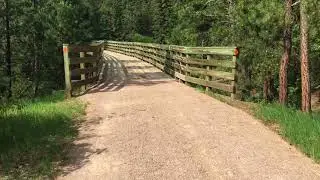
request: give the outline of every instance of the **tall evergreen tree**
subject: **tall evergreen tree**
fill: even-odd
[[[5,26],[6,46],[6,63],[7,77],[9,78],[8,93],[8,98],[11,98],[12,96],[12,58],[11,41],[11,16],[10,11],[11,5],[9,1],[10,0],[5,0]]]
[[[291,52],[292,44],[292,0],[286,0],[285,3],[285,21],[284,40],[284,52],[281,61],[279,75],[280,73],[279,82],[279,102],[282,104],[286,104],[288,99],[288,82],[287,84],[288,78],[288,69]]]
[[[306,112],[310,112],[311,110],[311,96],[310,83],[309,62],[309,54],[308,49],[309,51],[308,40],[308,36],[309,30],[308,26],[307,5],[307,1],[305,0],[301,0],[300,9],[300,15],[301,27],[300,25],[301,31],[301,67],[302,87],[302,111]]]

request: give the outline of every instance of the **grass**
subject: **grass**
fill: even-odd
[[[282,106],[278,104],[261,104],[256,110],[256,115],[261,119],[267,124],[272,126],[276,125],[279,133],[281,135],[291,143],[297,147],[308,156],[312,158],[319,163],[320,161],[320,113],[307,114],[299,111]]]
[[[0,108],[0,178],[9,179],[24,179],[53,178],[59,171],[59,165],[66,160],[66,151],[71,145],[73,140],[77,135],[77,122],[84,113],[85,105],[75,100],[64,101],[64,97],[63,92],[57,92],[50,96],[31,100],[22,101]]]

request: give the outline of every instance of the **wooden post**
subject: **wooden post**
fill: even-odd
[[[93,77],[94,79],[97,75],[97,71],[94,71],[93,73]],[[93,68],[96,68],[97,67],[97,63],[93,63]]]
[[[133,51],[133,57],[136,57],[136,48],[134,44],[133,45],[132,47]]]
[[[127,47],[127,54],[128,56],[132,56],[131,52],[131,48],[130,45],[125,46]]]
[[[84,86],[81,86],[81,92],[85,92],[86,88],[86,85],[82,85]],[[85,69],[85,63],[80,63],[80,69]],[[85,53],[84,52],[80,52],[80,58],[84,58],[85,57]],[[86,79],[85,74],[81,74],[81,80],[85,80]]]
[[[69,99],[70,97],[71,99],[71,91],[72,89],[71,84],[70,67],[69,50],[68,46],[70,45],[66,44],[63,44],[63,48],[64,62],[65,79],[65,98]]]
[[[207,75],[206,74],[205,80],[207,81],[211,81],[211,77]],[[212,57],[211,55],[207,55],[207,60],[210,61]],[[210,66],[206,66],[206,70],[209,71],[211,70],[211,67]],[[206,90],[205,90],[207,94],[210,90],[210,87],[206,87]]]
[[[187,77],[190,76],[191,76],[189,70],[189,65],[190,64],[186,63],[186,79],[187,80]],[[186,80],[185,82],[186,85],[190,86],[190,83],[187,81]],[[189,59],[190,57],[190,55],[188,54],[186,54],[186,58]]]
[[[101,62],[100,61],[103,55],[104,50],[103,46],[98,46],[100,50],[98,53],[99,53],[97,57],[96,63],[95,61],[93,64],[93,68],[97,67],[97,62]],[[92,75],[94,79],[97,75],[98,70],[94,70],[92,74]]]
[[[173,67],[172,67],[173,73],[173,75],[176,81],[180,81],[179,80],[175,75],[175,73],[177,70],[175,66]],[[173,52],[173,56],[178,56],[179,55],[178,52],[174,51]],[[176,63],[176,60],[174,59],[169,60],[171,61],[170,65],[171,63],[171,67],[172,65],[172,63]]]
[[[171,53],[170,48],[166,50],[166,55],[163,62],[161,63],[163,66],[164,67],[163,72],[165,72],[166,63],[171,57]]]
[[[149,56],[152,62],[152,65],[155,66],[155,59],[151,57],[152,53],[151,51],[149,54]],[[156,58],[157,56],[158,58],[158,53],[159,52],[158,49],[157,49],[153,47],[152,50],[154,52],[157,52],[156,54],[157,54]]]
[[[231,98],[234,99],[238,98],[236,97],[237,89],[237,69],[238,67],[237,62],[239,54],[240,53],[238,48],[235,48],[235,54],[233,56],[233,60],[232,60],[236,65],[234,69],[232,69],[232,74],[233,72],[235,79],[234,77],[234,81],[232,81],[233,91],[231,94]]]

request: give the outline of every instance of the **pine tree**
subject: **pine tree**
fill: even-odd
[[[279,102],[282,104],[286,104],[288,100],[288,67],[290,59],[292,44],[292,0],[286,0],[285,3],[285,21],[284,40],[284,52],[281,61],[279,75],[280,73],[279,80]]]
[[[300,49],[301,53],[301,68],[302,88],[302,111],[306,112],[310,112],[311,110],[311,94],[310,85],[309,64],[309,54],[308,49],[309,51],[308,42],[308,27],[307,6],[307,1],[305,0],[301,0],[300,9],[300,16],[301,26],[300,24],[301,32],[301,37],[300,35],[301,41],[301,45]]]
[[[11,98],[12,96],[12,56],[11,51],[12,53],[11,46],[11,24],[10,26],[11,20],[10,9],[11,7],[10,2],[9,0],[5,0],[5,25],[6,29],[5,33],[6,39],[6,63],[7,77],[9,78],[8,93],[8,98]]]

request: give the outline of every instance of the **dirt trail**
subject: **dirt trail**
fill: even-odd
[[[71,154],[73,161],[65,168],[64,175],[57,179],[122,179],[176,179],[180,180],[185,179],[285,179],[291,180],[312,179],[320,179],[320,167],[303,155],[258,121],[246,113],[198,92],[191,88],[177,82],[150,65],[134,58],[110,52],[107,53],[115,68],[112,74],[110,63],[104,69],[109,72],[103,83],[88,94],[81,98],[89,102],[86,121],[80,130],[80,136]]]

